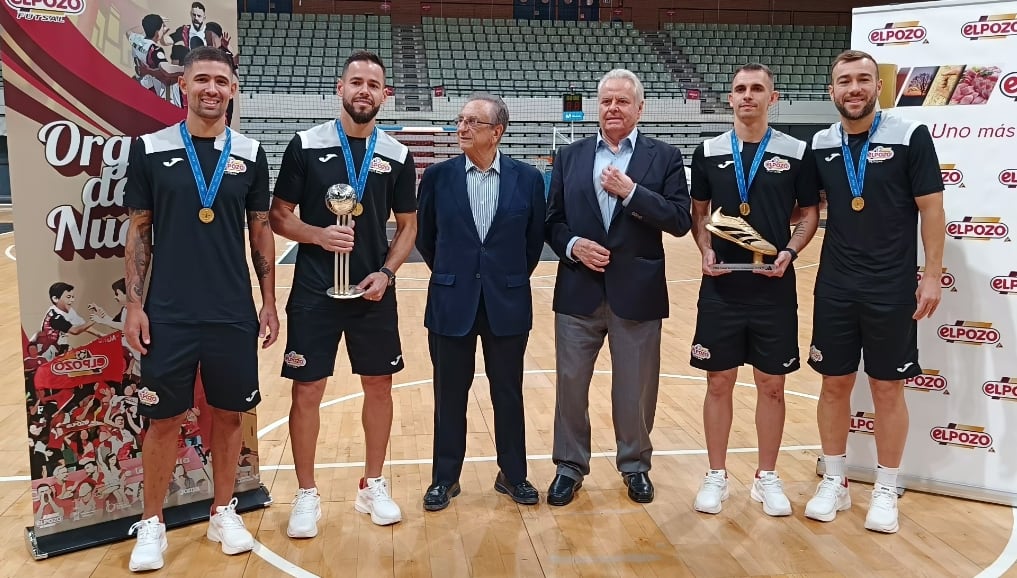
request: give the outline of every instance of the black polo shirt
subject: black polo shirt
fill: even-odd
[[[786,247],[791,238],[790,219],[794,206],[808,207],[819,204],[819,186],[811,150],[807,143],[774,129],[760,166],[748,192],[749,216],[741,216],[739,211],[740,199],[729,131],[700,144],[693,153],[690,196],[695,200],[712,202],[712,212],[719,207],[724,215],[741,217],[763,237],[779,250]],[[744,271],[737,271],[717,277],[703,276],[699,297],[737,303],[791,305],[797,304],[794,267],[789,266],[782,277],[771,278]],[[711,233],[711,242],[718,262],[749,263],[753,261],[753,253]],[[743,143],[741,157],[746,180],[760,143]],[[764,256],[764,262],[772,263],[776,256]]]
[[[416,211],[416,173],[412,155],[407,147],[379,129],[362,203],[365,212],[354,219],[354,248],[350,255],[350,284],[357,284],[384,265],[389,249],[387,223],[391,213],[412,213]],[[285,201],[298,205],[300,218],[311,226],[324,227],[336,224],[336,217],[325,205],[325,192],[336,183],[349,183],[345,160],[334,120],[297,133],[291,140],[283,156],[273,195]],[[292,289],[289,304],[305,307],[331,307],[332,300],[324,292],[334,285],[335,254],[313,244],[301,244],[298,249]],[[367,138],[348,138],[355,168],[361,168],[366,151]]]
[[[914,198],[943,191],[944,185],[936,151],[928,128],[920,123],[884,114],[870,145],[863,191],[864,209],[858,213],[850,206],[853,198],[842,154],[840,124],[835,124],[813,136],[813,146],[819,175],[828,200],[827,225],[815,290],[815,295],[840,300],[889,304],[914,304],[917,287],[916,273],[919,211]],[[867,133],[849,135],[849,147],[855,168]]]
[[[270,194],[267,157],[259,142],[232,130],[231,154],[217,195],[211,207],[216,216],[211,223],[203,223],[197,218],[202,205],[197,187],[177,124],[141,137],[132,143],[124,201],[125,207],[153,211],[151,279],[145,305],[150,321],[168,323],[239,322],[257,319],[245,246],[246,212],[251,211],[268,211]],[[225,132],[217,138],[192,138],[206,184],[210,182],[225,141]]]

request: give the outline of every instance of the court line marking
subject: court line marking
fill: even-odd
[[[1012,509],[1014,518],[1010,539],[996,561],[975,578],[998,578],[1017,562],[1017,507]],[[365,462],[315,464],[315,469],[337,469],[359,467],[364,467]],[[654,455],[704,455],[708,451],[704,449],[654,451]],[[432,459],[419,459],[415,460],[390,460],[385,462],[385,466],[408,465],[425,465],[431,463]],[[357,392],[321,403],[319,408],[323,408],[363,396],[363,392]],[[275,421],[257,432],[258,439],[289,421],[288,416]],[[697,381],[706,381],[706,377],[675,374],[659,373],[659,377]],[[280,464],[260,466],[259,471],[292,471],[296,466]],[[820,450],[821,446],[802,445],[781,447],[779,451],[811,451]],[[393,385],[392,390],[433,382],[432,378]],[[478,457],[466,457],[464,462],[483,462],[496,461],[497,456],[482,456]],[[818,396],[800,392],[785,390],[786,395],[818,400]],[[756,453],[759,448],[729,448],[728,453]],[[524,374],[541,374],[554,373],[556,369],[542,369],[538,370],[525,370]],[[596,452],[590,457],[613,457],[616,452]],[[550,459],[551,455],[528,455],[527,460]],[[755,389],[755,385],[736,381],[736,385]],[[609,370],[595,370],[594,374],[611,374]],[[486,377],[485,373],[475,373],[473,378]],[[270,563],[274,563],[264,557]]]
[[[300,578],[314,575],[286,560],[255,539],[253,553],[269,564],[290,575]],[[670,450],[654,451],[654,455],[669,456],[703,455],[708,451],[704,450]],[[290,420],[290,416],[285,416],[257,430],[258,440]],[[346,462],[348,463],[314,464],[314,469],[327,469],[364,467],[364,462]],[[321,403],[318,407],[320,409],[364,396],[361,391]],[[706,378],[695,375],[681,375],[674,373],[659,373],[661,378],[705,382]],[[431,459],[417,459],[415,460],[385,460],[385,466],[430,464]],[[258,471],[288,471],[296,468],[291,464],[258,466]],[[394,390],[433,383],[433,380],[416,380],[418,381],[392,385]],[[497,460],[497,456],[466,457],[466,462],[491,462]],[[819,450],[822,446],[788,446],[780,451]],[[796,392],[785,391],[783,394],[817,400],[818,396]],[[758,452],[759,448],[732,448],[729,453],[751,453]],[[522,372],[528,374],[553,373],[557,369],[528,369]],[[615,452],[598,452],[590,455],[594,458],[609,457],[615,456]],[[550,459],[550,455],[527,456],[527,460]],[[756,384],[734,383],[739,386],[756,389]],[[486,378],[486,373],[473,373],[474,378]],[[604,374],[612,372],[605,369],[598,369],[593,372]]]
[[[1011,509],[1014,517],[1010,539],[996,560],[974,578],[998,578],[1017,563],[1017,506]],[[317,578],[316,574],[311,573],[280,556],[256,540],[252,552],[287,575],[297,578]],[[668,456],[681,455],[703,455],[708,452],[704,449],[654,451],[654,455]],[[363,467],[365,462],[315,464],[315,469],[326,469]],[[324,402],[318,407],[323,408],[363,396],[363,391]],[[257,435],[258,439],[289,421],[287,417],[279,419],[258,431]],[[396,460],[386,461],[385,465],[422,465],[431,463],[430,458],[419,460]],[[821,449],[821,445],[782,446],[779,451],[812,451]],[[660,377],[698,381],[706,381],[705,377],[660,373]],[[293,465],[265,465],[258,469],[264,471],[287,471],[295,469]],[[431,378],[393,385],[393,390],[432,382]],[[12,482],[31,481],[29,476],[9,476],[0,478],[0,482]],[[466,457],[465,462],[481,462],[496,461],[497,456]],[[759,448],[729,448],[728,453],[755,453]],[[786,390],[784,394],[818,400],[818,396]],[[523,374],[543,374],[555,372],[554,368],[553,369],[527,370]],[[613,457],[616,452],[595,452],[590,457]],[[528,455],[527,460],[550,459],[550,455]],[[735,382],[739,386],[755,388],[754,384]],[[595,370],[594,374],[610,374],[608,370]],[[482,373],[475,373],[474,378],[487,376]]]
[[[10,260],[15,261],[17,260],[13,253],[12,254],[13,249],[14,251],[15,245],[9,245],[5,250],[5,256],[10,259]]]
[[[1012,509],[1014,519],[1010,539],[997,559],[974,578],[999,578],[1017,562],[1017,507]]]
[[[290,576],[297,578],[319,578],[317,575],[310,572],[277,554],[256,540],[252,552],[276,568]]]
[[[289,417],[285,416],[260,429],[257,433],[258,440],[289,421]],[[320,404],[319,409],[326,407],[364,396],[363,391],[346,395]],[[665,373],[660,373],[659,377],[674,379],[683,379],[705,382],[707,378],[703,376],[693,376]],[[392,390],[434,382],[433,379],[424,379],[400,384],[393,384]],[[818,396],[789,390],[785,390],[784,394],[818,401]],[[555,373],[557,369],[536,369],[532,370],[526,370],[522,373],[529,375]],[[743,382],[736,382],[736,385],[755,389],[755,385]],[[593,374],[612,374],[610,370],[595,370]],[[486,373],[475,373],[473,378],[486,378]]]

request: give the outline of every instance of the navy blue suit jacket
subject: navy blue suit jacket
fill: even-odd
[[[543,248],[546,207],[543,177],[533,166],[512,159],[503,153],[500,158],[500,185],[498,207],[485,240],[481,241],[475,224],[467,191],[464,154],[429,167],[424,172],[419,186],[416,247],[431,271],[424,321],[425,326],[436,334],[448,336],[464,336],[473,329],[482,293],[492,333],[499,336],[526,334],[532,327],[532,306],[530,276],[538,263]]]
[[[609,233],[605,228],[594,186],[593,170],[595,157],[596,136],[586,138],[560,149],[555,158],[549,195],[546,228],[547,241],[559,258],[553,305],[554,312],[572,315],[590,315],[605,299],[615,315],[628,320],[642,321],[666,318],[669,314],[662,231],[680,238],[691,230],[690,196],[681,153],[678,148],[639,133],[626,173],[638,186],[627,207],[617,200]],[[575,236],[592,240],[610,251],[610,261],[604,273],[595,272],[566,254],[567,244]]]

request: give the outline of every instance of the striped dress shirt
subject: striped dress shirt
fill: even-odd
[[[497,151],[492,165],[487,171],[483,171],[472,162],[467,155],[465,160],[466,164],[467,190],[472,212],[480,240],[484,241],[489,230],[498,206],[500,183],[500,151]]]

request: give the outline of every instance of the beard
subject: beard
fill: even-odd
[[[380,106],[373,107],[363,112],[357,111],[354,107],[353,103],[343,99],[343,108],[349,115],[356,124],[366,124],[372,121],[380,110]]]
[[[873,96],[867,101],[859,112],[855,114],[850,113],[847,108],[843,99],[835,102],[835,106],[841,115],[843,117],[849,120],[858,120],[872,113],[875,108],[877,100],[877,95],[873,93]]]

